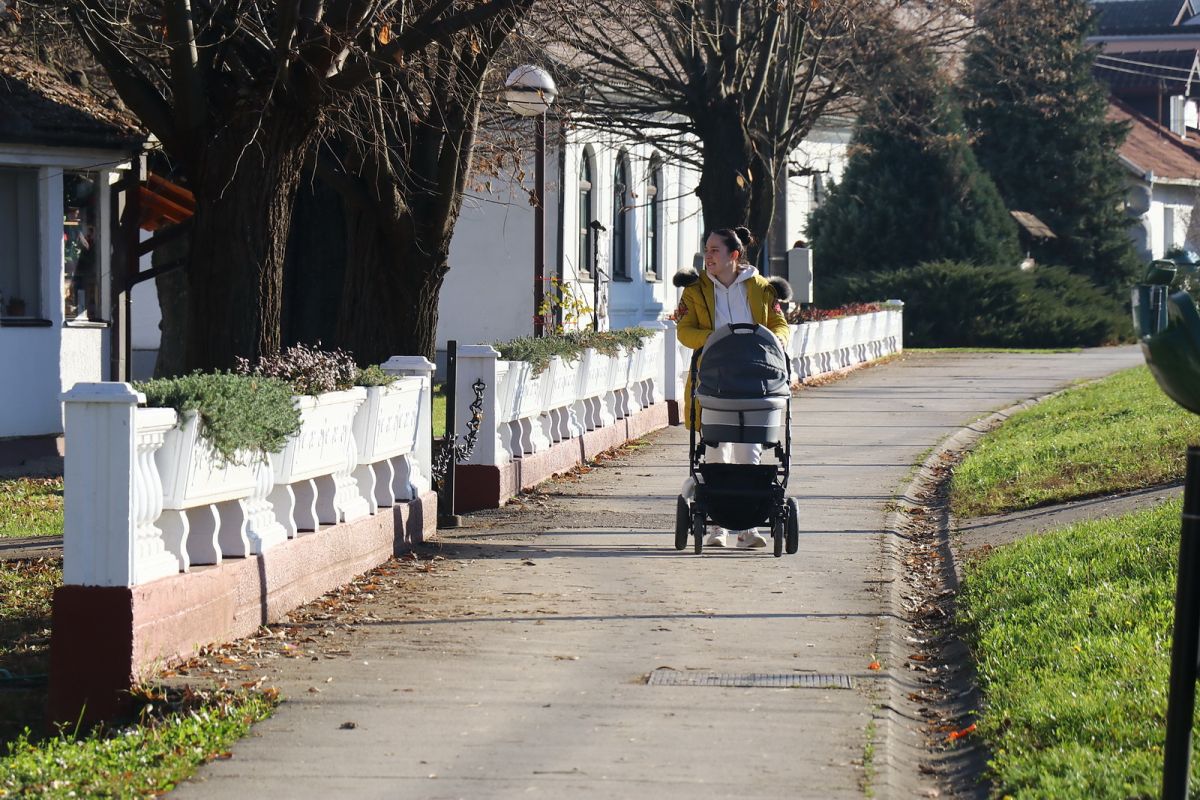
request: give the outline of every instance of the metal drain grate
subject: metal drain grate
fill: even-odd
[[[658,668],[650,674],[647,684],[654,686],[704,686],[723,687],[848,689],[855,688],[852,676],[841,674],[789,673],[779,674],[753,673],[726,673]]]

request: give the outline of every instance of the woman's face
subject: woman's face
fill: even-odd
[[[706,241],[705,248],[704,261],[706,270],[710,272],[723,270],[731,263],[736,263],[736,254],[740,255],[737,250],[730,251],[722,239],[715,234],[711,234]]]

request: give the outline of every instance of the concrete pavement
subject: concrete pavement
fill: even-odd
[[[364,605],[367,616],[352,646],[342,657],[289,660],[271,678],[289,700],[233,749],[233,758],[212,763],[172,795],[183,798],[308,797],[499,798],[519,797],[710,798],[851,798],[870,785],[876,796],[923,796],[934,787],[911,760],[888,758],[880,709],[893,665],[874,672],[867,667],[903,627],[889,624],[894,560],[886,556],[885,512],[930,447],[979,416],[1064,386],[1142,363],[1136,347],[1057,354],[920,353],[850,375],[838,383],[803,391],[793,403],[793,473],[790,489],[802,508],[800,553],[774,560],[768,552],[708,550],[700,557],[671,548],[674,500],[686,471],[687,432],[672,428],[575,481],[560,481],[522,506],[471,516],[470,527],[444,534],[441,552],[448,560],[405,596],[381,591]],[[646,685],[645,676],[657,669],[705,670],[731,677],[811,675],[852,682],[853,688],[734,688]]]

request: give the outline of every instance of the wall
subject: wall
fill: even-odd
[[[787,241],[789,246],[800,240],[809,241],[805,230],[809,216],[818,204],[814,185],[818,177],[823,185],[823,191],[827,196],[831,182],[840,181],[845,168],[851,134],[849,123],[844,126],[815,128],[809,136],[793,153],[790,160],[794,169],[798,167],[818,171],[817,175],[800,175],[789,178],[787,197]],[[819,257],[814,260],[814,266],[819,267]]]

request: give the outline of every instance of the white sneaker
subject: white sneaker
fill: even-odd
[[[752,549],[765,548],[768,543],[766,538],[756,530],[752,529],[737,532],[736,547],[744,549]]]
[[[704,541],[704,546],[709,547],[716,547],[723,548],[727,546],[726,536],[728,532],[724,529],[716,526],[708,526],[708,531]]]

